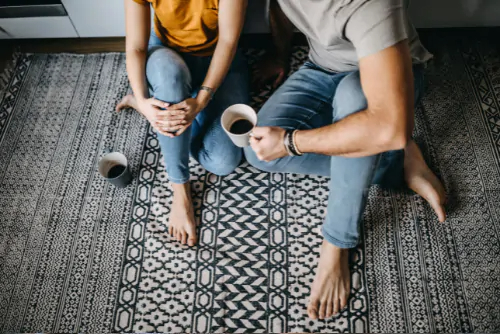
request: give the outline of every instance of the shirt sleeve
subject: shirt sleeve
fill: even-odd
[[[358,59],[378,52],[408,38],[406,26],[406,11],[401,0],[369,0],[352,13],[345,26],[345,35],[353,44],[356,50]]]
[[[150,3],[149,1],[145,0],[132,0],[135,2],[142,5],[149,5]]]

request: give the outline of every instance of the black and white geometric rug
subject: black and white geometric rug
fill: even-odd
[[[352,297],[342,315],[323,321],[309,321],[305,312],[321,239],[319,228],[326,211],[327,178],[263,173],[244,163],[232,174],[223,178],[210,174],[194,162],[191,169],[197,216],[200,220],[200,245],[192,249],[171,241],[167,229],[171,192],[155,135],[137,112],[114,113],[115,103],[129,91],[124,54],[70,55],[18,55],[12,68],[3,74],[6,84],[0,92],[0,332],[167,332],[171,333],[192,332],[386,332],[500,332],[500,52],[483,39],[451,39],[437,36],[430,47],[437,57],[427,72],[427,93],[417,113],[415,136],[433,169],[444,181],[450,200],[448,222],[439,225],[426,201],[411,193],[372,188],[364,217],[363,242],[352,254]],[[119,190],[100,179],[96,165],[106,147],[122,151],[129,157],[135,179],[129,187]],[[307,48],[299,47],[294,52],[293,69],[306,59]],[[252,97],[257,109],[269,96],[268,90]],[[249,51],[251,61],[258,51]]]

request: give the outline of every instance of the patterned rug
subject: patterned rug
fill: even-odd
[[[10,70],[3,74],[6,84],[0,92],[0,332],[8,332],[226,332],[499,332],[500,324],[500,52],[482,38],[450,38],[442,34],[428,43],[436,58],[427,71],[428,92],[417,112],[415,136],[432,168],[442,177],[450,197],[448,221],[440,225],[426,202],[412,193],[372,188],[364,217],[363,242],[352,254],[352,295],[348,307],[339,316],[323,321],[308,320],[305,310],[321,240],[319,229],[326,210],[327,178],[263,173],[244,163],[229,177],[214,176],[195,163],[191,165],[196,211],[200,224],[200,245],[190,249],[170,240],[166,227],[171,195],[156,136],[137,112],[114,113],[115,102],[129,91],[123,54],[70,55],[19,55]],[[97,163],[106,147],[124,152],[130,160],[135,181],[120,191],[107,183],[97,174]],[[293,59],[293,70],[306,59],[307,49],[297,46]],[[269,97],[269,90],[252,96],[256,109]],[[251,50],[247,52],[252,62],[259,51]]]

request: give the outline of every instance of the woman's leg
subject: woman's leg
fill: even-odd
[[[209,104],[206,109],[201,112],[193,123],[192,130],[192,135],[191,154],[206,170],[217,175],[229,175],[240,163],[243,155],[242,149],[234,145],[221,126],[221,116],[225,109],[234,104],[242,103],[249,104],[249,84],[248,65],[246,59],[239,49],[236,54],[230,69],[223,83],[217,91],[213,99]]]
[[[169,221],[169,233],[184,244],[195,245],[197,240],[196,229],[189,182],[189,151],[191,131],[189,127],[182,135],[171,138],[158,133],[158,138],[164,159],[166,168],[173,190],[173,199]],[[190,71],[181,56],[174,51],[162,46],[155,45],[150,47],[146,68],[146,73],[151,95],[156,99],[173,104],[181,102],[190,96],[191,90],[191,76]]]

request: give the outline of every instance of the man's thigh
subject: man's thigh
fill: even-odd
[[[309,129],[321,127],[332,123],[332,100],[338,81],[335,75],[321,71],[313,65],[306,63],[285,82],[271,97],[264,105],[258,113],[258,126],[275,126],[287,129]],[[286,157],[269,162],[259,161],[251,148],[247,147],[244,151],[248,162],[257,168],[271,172],[283,172],[305,174],[311,174],[329,176],[330,170],[330,160],[328,156],[315,154],[306,154],[300,157]]]
[[[307,63],[291,76],[285,82],[270,98],[263,106],[258,114],[258,126],[277,126],[285,128],[306,129],[320,127],[331,123],[332,107],[332,101],[336,86],[336,82],[332,79],[333,75],[319,70],[312,64]]]

